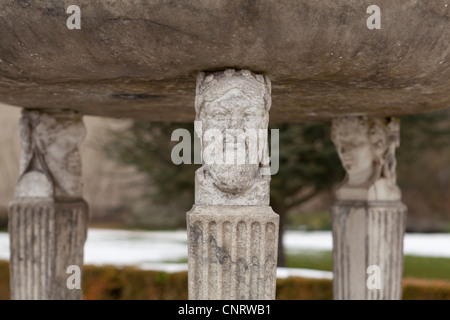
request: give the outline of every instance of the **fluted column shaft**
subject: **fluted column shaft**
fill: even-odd
[[[369,204],[354,202],[336,202],[332,207],[331,211],[333,234],[333,259],[334,263],[333,270],[334,275],[333,292],[334,299],[341,300],[366,299],[371,300],[396,300],[401,299],[401,288],[403,264],[403,240],[406,218],[406,207],[400,203],[373,203]],[[378,266],[380,270],[380,288],[376,289],[367,286],[368,275],[367,270],[370,266]]]

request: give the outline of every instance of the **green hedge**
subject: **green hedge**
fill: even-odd
[[[127,300],[131,299],[136,300],[184,300],[188,298],[187,289],[187,272],[170,273],[155,271],[145,271],[136,269],[131,267],[127,267],[120,269],[110,266],[101,267],[85,266],[83,274],[83,285],[84,299],[95,300],[109,300],[114,299]]]
[[[91,300],[126,300],[130,299],[143,300],[158,300],[187,299],[187,272],[170,273],[140,270],[131,267],[119,268],[111,266],[98,267],[85,265],[83,275],[83,285],[84,299]],[[277,300],[327,300],[332,299],[332,284],[330,280],[291,277],[277,280]],[[428,280],[409,278],[403,278],[403,300],[450,300],[450,281],[440,280]],[[9,276],[8,263],[0,260],[0,299],[4,300],[9,299]]]
[[[0,261],[0,299],[3,300],[9,299],[10,294],[9,287],[9,263],[4,261]]]

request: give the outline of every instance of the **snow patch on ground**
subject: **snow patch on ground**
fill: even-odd
[[[406,233],[404,241],[404,254],[408,255],[434,257],[443,257],[450,258],[450,233],[436,233],[432,234]],[[304,250],[325,251],[332,251],[332,233],[329,231],[297,231],[287,230],[284,235],[284,242],[285,248],[291,252],[299,252]]]
[[[85,264],[99,265],[136,266],[145,270],[157,270],[169,272],[187,271],[187,263],[179,263],[187,260],[187,236],[185,230],[169,231],[135,231],[121,230],[89,229],[87,241],[85,247]],[[405,254],[410,255],[450,258],[450,234],[406,234],[405,238],[404,249]],[[330,231],[297,231],[287,230],[284,236],[285,248],[290,252],[313,252],[330,251],[332,247],[332,235]],[[332,272],[304,269],[278,268],[277,277],[282,278],[293,276],[332,279]],[[0,231],[0,260],[9,260],[9,237],[7,233]]]
[[[283,268],[279,267],[277,270],[277,278],[300,277],[306,278],[323,279],[332,279],[333,277],[332,272],[316,270],[300,268]],[[188,263],[143,263],[141,264],[135,265],[138,269],[144,270],[161,271],[169,273],[174,273],[179,272],[188,271]],[[127,265],[119,264],[121,265],[114,265],[117,267],[126,267]]]

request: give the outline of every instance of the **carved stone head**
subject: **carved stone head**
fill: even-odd
[[[22,154],[20,164],[20,174],[16,188],[16,197],[63,197],[76,198],[81,197],[82,190],[81,163],[81,157],[79,151],[79,145],[87,133],[80,114],[73,111],[53,111],[45,112],[24,109],[19,124],[21,138]]]
[[[370,199],[385,200],[400,199],[400,191],[396,185],[396,167],[395,150],[399,145],[399,123],[398,119],[392,118],[371,118],[364,116],[348,116],[333,120],[332,129],[332,139],[337,149],[340,158],[347,175],[340,189],[337,194],[339,198],[349,200],[365,200]]]
[[[247,70],[240,70],[228,69],[223,72],[214,73],[207,76],[203,73],[198,74],[195,105],[196,111],[196,120],[202,122],[201,131],[196,130],[201,140],[203,155],[211,143],[215,143],[219,146],[223,146],[223,155],[226,156],[226,150],[234,149],[233,144],[239,144],[238,135],[249,135],[258,134],[260,129],[267,130],[269,119],[269,110],[271,106],[271,86],[269,78],[254,74]],[[250,189],[259,173],[262,161],[267,152],[267,139],[263,141],[258,140],[259,148],[251,148],[247,138],[245,142],[245,156],[246,160],[229,162],[225,160],[212,163],[203,163],[205,168],[211,176],[216,186],[222,191],[232,193],[240,193]],[[257,152],[256,161],[249,161],[254,152]],[[221,133],[213,139],[210,136],[211,132]],[[221,143],[217,144],[217,139],[221,139]]]

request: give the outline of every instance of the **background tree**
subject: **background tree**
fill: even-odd
[[[170,138],[173,131],[178,128],[187,129],[193,138],[193,124],[179,123],[153,123],[136,121],[130,128],[123,132],[116,132],[113,141],[107,148],[109,154],[124,163],[135,165],[139,171],[146,174],[148,182],[145,187],[145,191],[136,214],[136,221],[140,226],[149,225],[168,228],[185,227],[185,213],[191,208],[194,201],[194,172],[201,165],[187,164],[174,165],[171,160],[171,150],[179,142],[172,142]],[[436,221],[436,217],[448,222],[450,214],[450,201],[448,195],[450,188],[450,121],[449,110],[443,110],[425,114],[403,117],[401,124],[401,146],[398,150],[398,180],[404,196],[404,202],[409,206],[408,229],[415,231],[441,231],[444,224],[438,223],[439,227],[418,225],[418,229],[414,229],[415,217],[425,217],[425,221]],[[279,266],[285,265],[282,237],[287,216],[293,209],[322,192],[329,192],[339,182],[343,180],[344,172],[330,137],[330,123],[293,123],[270,125],[274,129],[279,129],[279,172],[271,178],[271,206],[280,216]]]
[[[450,108],[437,111],[402,117],[401,126],[401,146],[397,149],[398,169],[398,183],[402,191],[404,201],[408,207],[407,232],[450,232],[450,112]]]
[[[120,131],[112,131],[113,139],[105,147],[107,154],[125,164],[136,166],[138,171],[145,174],[147,178],[140,197],[133,200],[134,219],[130,223],[143,227],[162,228],[186,228],[186,218],[185,213],[191,208],[194,201],[194,173],[201,165],[187,164],[174,165],[171,159],[171,150],[178,142],[171,141],[172,132],[176,129],[181,128],[188,129],[193,137],[193,124],[134,121],[130,127]]]
[[[322,192],[330,190],[335,184],[343,179],[344,173],[330,136],[330,125],[326,123],[300,123],[296,124],[287,124],[273,125],[274,128],[278,128],[280,141],[279,152],[279,172],[271,178],[271,205],[276,213],[280,215],[280,230],[278,262],[280,266],[285,266],[285,257],[283,249],[283,237],[287,215],[294,208]]]

